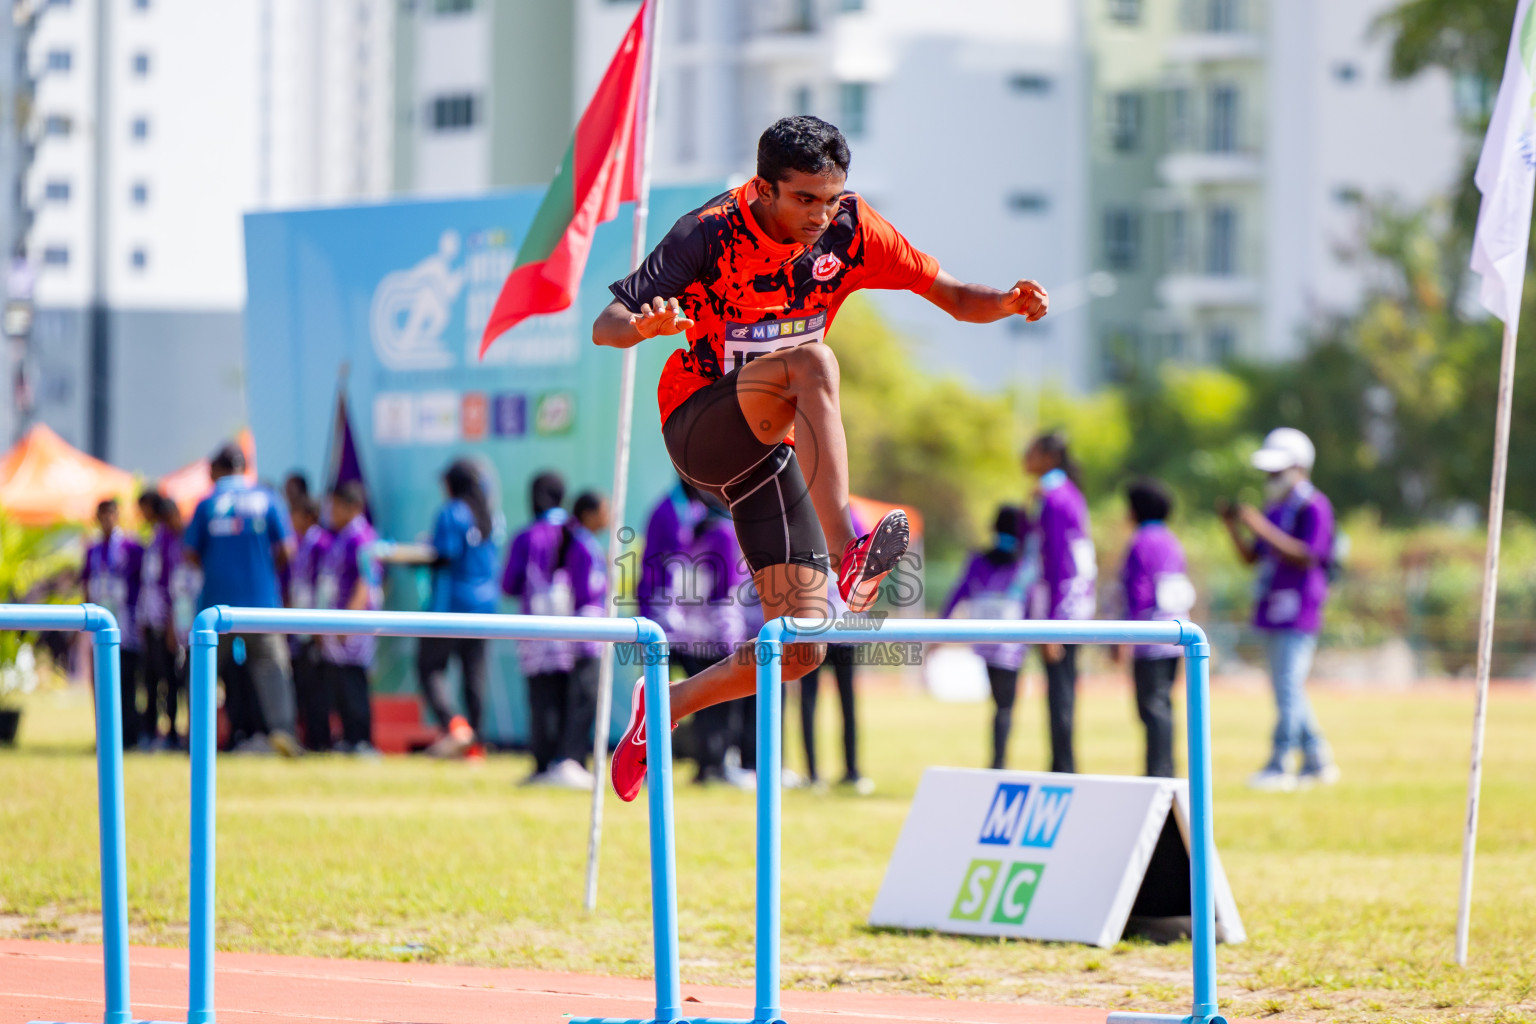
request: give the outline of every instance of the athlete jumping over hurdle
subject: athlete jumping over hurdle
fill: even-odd
[[[636,271],[610,287],[615,297],[593,324],[594,343],[624,349],[654,337],[684,334],[688,347],[672,352],[661,377],[658,394],[665,445],[680,476],[729,507],[766,617],[828,617],[829,554],[837,551],[838,591],[852,612],[866,611],[908,544],[905,513],[892,511],[862,537],[855,537],[850,515],[846,441],[840,410],[838,363],[824,337],[844,299],[860,288],[906,289],[921,295],[961,322],[988,323],[1018,314],[1035,321],[1047,314],[1047,292],[1033,280],[1020,280],[1008,291],[961,282],[912,245],[858,195],[845,189],[850,153],[839,129],[815,117],[795,116],[776,121],[759,139],[756,177],[682,217]],[[730,656],[671,688],[672,723],[702,708],[756,691],[755,659]],[[643,685],[637,682],[628,727],[612,760],[612,783],[621,800],[634,800],[646,775]],[[798,679],[823,661],[825,643],[787,644],[783,654],[783,679]]]

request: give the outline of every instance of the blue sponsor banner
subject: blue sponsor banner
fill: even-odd
[[[245,317],[247,399],[262,476],[274,482],[293,468],[322,484],[340,370],[346,365],[349,412],[377,526],[382,537],[410,541],[427,535],[443,498],[441,473],[453,459],[470,455],[483,465],[511,533],[528,523],[527,483],[540,471],[553,468],[565,475],[569,494],[611,488],[621,355],[590,343],[590,323],[611,298],[606,285],[628,273],[633,207],[598,228],[578,302],[567,312],[530,319],[499,339],[482,362],[477,357],[480,334],[540,200],[543,189],[524,189],[465,199],[403,202],[247,215],[245,224],[248,295]],[[624,522],[643,535],[646,514],[676,480],[660,436],[655,395],[660,369],[676,344],[656,340],[640,347],[630,491]],[[526,737],[526,708],[512,644],[496,649],[488,714],[492,737],[512,742]],[[679,216],[709,200],[721,187],[658,188],[653,194],[648,242],[655,245]],[[414,690],[413,640],[381,645],[375,687],[385,690]],[[391,571],[386,599],[392,608],[420,608],[425,590],[416,570]]]

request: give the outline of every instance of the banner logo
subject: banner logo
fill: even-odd
[[[391,370],[441,369],[453,365],[453,354],[442,339],[454,306],[464,283],[464,271],[453,266],[461,247],[457,231],[447,230],[440,237],[437,252],[409,269],[387,273],[375,290],[371,306],[370,323],[373,346],[381,362]]]
[[[1071,803],[1072,787],[999,783],[988,811],[983,821],[978,844],[1006,846],[1015,845],[1040,848],[1052,847]]]
[[[975,921],[989,920],[994,924],[1023,925],[1044,869],[1042,864],[1021,862],[1005,865],[999,860],[973,859],[967,869],[949,916],[952,920]],[[989,918],[986,913],[990,905],[992,910]]]

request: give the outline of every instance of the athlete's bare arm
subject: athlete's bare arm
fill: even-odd
[[[679,301],[675,298],[665,300],[658,295],[652,302],[643,303],[639,313],[631,313],[618,299],[611,302],[599,315],[593,325],[593,342],[598,345],[626,349],[658,335],[675,335],[690,329],[695,324],[681,309]]]
[[[1046,315],[1048,307],[1048,293],[1039,283],[1032,280],[1020,280],[1010,290],[1002,291],[980,284],[964,283],[941,269],[933,284],[922,296],[961,322],[989,323],[1014,315],[1024,315],[1028,321],[1037,321]]]

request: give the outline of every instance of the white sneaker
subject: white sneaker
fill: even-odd
[[[1297,777],[1297,784],[1299,788],[1309,788],[1336,784],[1341,779],[1341,773],[1337,765],[1331,763],[1312,770],[1304,770]]]
[[[724,768],[724,779],[727,784],[739,789],[747,791],[755,791],[757,787],[757,776],[755,771],[734,766],[728,763]]]
[[[1294,791],[1297,787],[1297,776],[1282,770],[1265,769],[1251,775],[1248,780],[1248,787],[1257,791],[1274,792],[1287,792]]]
[[[350,752],[352,756],[368,759],[378,759],[382,758],[381,752],[368,741],[360,741]]]
[[[258,734],[247,738],[239,743],[232,749],[232,753],[246,755],[255,755],[264,756],[273,754],[273,748],[267,736]]]
[[[781,772],[781,785],[783,789],[793,789],[800,788],[806,784],[806,781],[800,774],[789,768],[783,768]]]
[[[591,791],[595,780],[591,772],[573,759],[567,758],[556,762],[545,772],[543,784],[556,788]]]
[[[517,784],[524,787],[535,787],[549,785],[549,775],[548,771],[542,772],[535,770]]]

